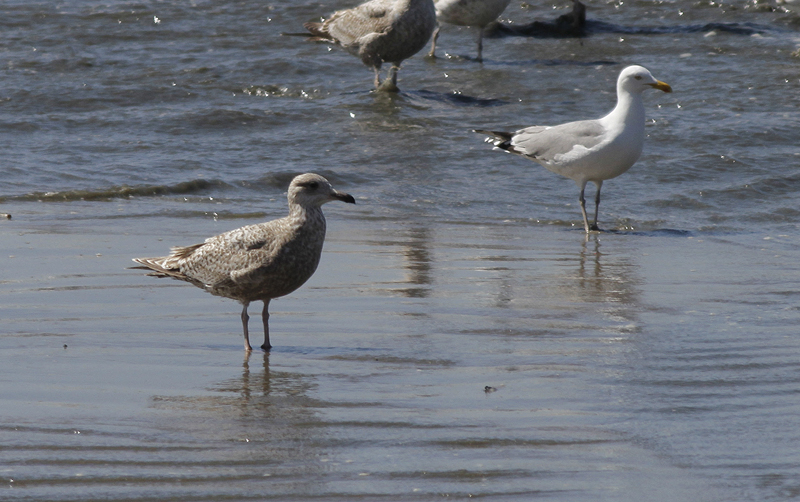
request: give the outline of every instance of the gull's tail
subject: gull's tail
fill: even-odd
[[[310,32],[307,34],[309,41],[318,41],[333,42],[337,41],[327,32],[324,23],[316,22],[307,22],[302,26]]]
[[[143,269],[152,271],[149,275],[160,277],[171,277],[192,282],[193,281],[180,271],[180,260],[187,257],[204,244],[198,244],[190,246],[178,246],[172,247],[170,255],[165,257],[147,258],[133,258],[133,261],[141,265],[129,268],[134,269]]]

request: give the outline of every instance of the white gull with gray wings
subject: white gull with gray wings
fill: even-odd
[[[571,179],[580,187],[580,203],[585,231],[598,230],[597,223],[600,199],[600,191],[603,181],[623,174],[637,161],[642,151],[644,138],[645,114],[642,92],[650,87],[672,93],[669,85],[654,78],[648,70],[640,66],[629,66],[620,73],[617,83],[617,104],[611,112],[600,119],[571,122],[555,126],[535,126],[524,128],[513,133],[483,130],[473,131],[490,136],[486,141],[494,144],[496,148],[531,159],[553,172]],[[590,226],[586,212],[584,190],[589,181],[597,185],[594,221]]]
[[[237,300],[243,304],[242,318],[245,350],[250,351],[247,310],[250,302],[260,300],[264,302],[263,321],[265,341],[261,348],[268,351],[271,347],[268,324],[268,308],[270,300],[289,294],[304,284],[314,273],[320,260],[326,229],[326,222],[321,207],[325,203],[336,200],[355,204],[352,195],[336,191],[325,178],[316,174],[308,173],[293,178],[288,191],[289,215],[276,220],[243,227],[206,239],[204,243],[183,247],[172,247],[169,256],[153,258],[135,258],[134,261],[153,271],[154,276],[175,278],[189,282],[215,295]]]

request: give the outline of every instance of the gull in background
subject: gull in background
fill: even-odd
[[[422,50],[429,40],[436,25],[436,14],[432,0],[372,0],[351,9],[334,12],[331,17],[323,22],[308,22],[303,25],[311,35],[310,40],[337,43],[361,59],[364,64],[372,68],[375,74],[375,89],[397,93],[397,72],[402,62]],[[380,78],[380,71],[383,61],[393,63],[386,78],[382,84]]]
[[[482,61],[482,51],[484,31],[487,25],[494,21],[499,17],[509,4],[511,0],[435,0],[436,17],[438,22],[434,31],[429,56],[435,57],[436,45],[442,22],[453,25],[475,27],[479,28],[477,40],[477,61]]]

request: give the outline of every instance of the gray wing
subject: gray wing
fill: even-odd
[[[556,162],[590,149],[602,143],[605,137],[606,129],[596,120],[587,120],[567,123],[552,127],[534,126],[516,131],[513,136],[506,144],[497,146],[511,152],[530,157],[541,162],[551,163]]]

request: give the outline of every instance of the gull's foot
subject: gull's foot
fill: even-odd
[[[265,351],[265,352],[269,352],[272,347],[270,344],[265,343],[261,345],[261,349]]]
[[[389,92],[398,93],[401,91],[394,82],[387,78],[387,79],[382,82],[376,89],[377,91],[382,92]]]

